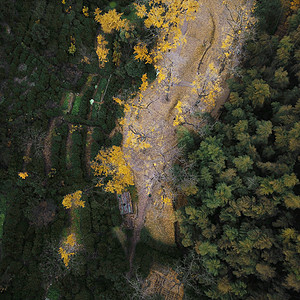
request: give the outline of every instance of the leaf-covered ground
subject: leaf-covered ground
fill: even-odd
[[[162,81],[155,80],[143,94],[143,108],[127,112],[125,117],[123,145],[124,152],[133,171],[139,198],[135,227],[132,239],[130,254],[130,262],[133,262],[135,247],[140,238],[141,231],[144,226],[148,229],[151,236],[159,242],[170,245],[175,245],[174,212],[172,202],[177,194],[171,184],[171,169],[174,162],[180,155],[177,145],[175,121],[180,119],[180,123],[192,129],[199,122],[199,118],[195,118],[194,113],[209,110],[214,106],[206,106],[203,101],[211,101],[210,97],[205,96],[200,92],[210,93],[216,101],[216,108],[220,107],[228,96],[228,91],[224,83],[230,74],[230,68],[237,64],[237,57],[226,44],[229,34],[236,36],[235,47],[240,47],[243,37],[238,35],[236,26],[247,26],[243,24],[234,24],[239,14],[249,15],[252,1],[230,1],[230,5],[223,4],[221,0],[217,1],[212,5],[210,1],[201,1],[200,8],[194,20],[184,23],[182,30],[187,42],[176,49],[169,51],[160,62],[160,66],[168,71],[166,78]],[[132,148],[126,146],[126,141],[132,131],[137,132],[145,138],[150,147],[143,149]]]

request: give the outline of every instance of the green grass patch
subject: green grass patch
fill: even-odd
[[[102,89],[101,91],[99,87],[95,96],[94,95],[94,100],[98,102],[100,101],[103,91]]]
[[[94,96],[94,100],[98,102],[101,100],[102,95],[104,92],[107,84],[107,80],[106,78],[102,78],[100,81],[96,95]]]
[[[70,155],[68,152],[66,155],[66,164],[69,164],[71,162]]]
[[[81,97],[80,96],[76,96],[74,101],[73,108],[71,113],[73,114],[71,115],[77,115],[79,114],[79,110],[81,101]]]
[[[67,92],[65,96],[63,104],[61,108],[64,112],[65,113],[67,112],[69,104],[69,101],[72,95],[72,92]]]

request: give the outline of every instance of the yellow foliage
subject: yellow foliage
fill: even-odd
[[[184,119],[182,115],[182,102],[180,101],[178,101],[177,106],[176,104],[175,109],[177,109],[177,113],[174,121],[173,122],[173,126],[177,126],[183,123],[184,123]]]
[[[285,243],[287,243],[292,239],[296,239],[297,234],[296,233],[295,229],[293,228],[285,228],[287,229],[283,229],[281,235],[284,240]]]
[[[65,242],[66,244],[71,246],[72,247],[74,246],[76,242],[76,238],[74,233],[70,234],[67,238],[66,242]]]
[[[167,196],[161,195],[161,199],[164,204],[168,205],[172,205],[172,200]]]
[[[64,198],[62,203],[63,205],[66,209],[70,209],[72,207],[83,207],[85,206],[85,202],[81,200],[80,200],[82,195],[82,191],[79,190],[75,192],[76,193],[66,195]]]
[[[59,249],[60,256],[61,254],[61,260],[62,258],[66,267],[68,266],[70,260],[70,256],[75,255],[75,253],[67,253],[67,251],[61,247]]]
[[[136,11],[136,15],[141,18],[144,18],[144,24],[146,28],[154,27],[155,29],[159,29],[159,38],[156,46],[149,55],[144,46],[137,49],[136,59],[147,60],[147,63],[157,62],[157,61],[162,58],[162,53],[174,48],[187,41],[182,34],[181,30],[184,20],[190,20],[195,18],[195,14],[199,8],[199,3],[195,0],[187,0],[183,1],[173,0],[148,1],[148,8],[144,5],[135,4]]]
[[[167,75],[167,71],[166,69],[159,66],[156,67],[157,71],[157,77],[158,83],[160,83],[165,79]]]
[[[101,18],[101,15],[102,11],[98,8],[96,8],[94,12],[94,14],[95,18],[94,16],[95,21],[99,23]]]
[[[69,131],[70,135],[71,134],[76,131],[78,130],[79,132],[82,128],[82,125],[73,125],[72,123],[71,128]]]
[[[109,51],[106,47],[108,43],[105,39],[100,33],[97,37],[97,47],[96,51],[99,61],[99,65],[100,67],[104,67],[105,63],[109,60],[107,58]]]
[[[20,178],[25,179],[27,176],[28,178],[28,173],[26,172],[19,172],[18,175]]]
[[[62,0],[62,4],[66,4],[66,0]]]
[[[215,103],[215,100],[218,94],[222,90],[220,77],[216,68],[213,63],[210,63],[208,69],[205,74],[198,74],[192,84],[193,86],[192,92],[196,94],[200,88],[202,90],[201,94],[203,94],[206,96],[201,95],[202,99],[202,102],[206,104],[209,108],[213,107]]]
[[[65,12],[69,14],[71,11],[71,6],[69,6],[69,7],[65,9]]]
[[[140,91],[145,91],[147,89],[148,85],[147,77],[147,73],[145,73],[144,75],[143,73],[141,80],[142,78],[142,83],[140,87],[139,86]]]
[[[90,9],[88,7],[84,6],[83,7],[82,11],[84,15],[84,16],[88,17],[89,15],[88,10]]]
[[[76,51],[76,47],[74,43],[71,43],[70,48],[69,46],[68,52],[73,55]]]
[[[148,52],[147,46],[144,44],[140,43],[135,46],[134,45],[134,50],[135,58],[136,60],[140,60],[144,61],[149,64],[153,63],[152,62],[152,59]]]
[[[84,56],[82,60],[81,58],[81,62],[83,63],[90,64],[90,59],[86,56]]]
[[[164,19],[162,15],[165,13],[165,8],[162,6],[154,6],[152,7],[151,7],[146,19],[144,22],[144,23],[147,28],[151,28],[149,27],[153,26],[158,28],[162,27],[163,23],[164,23]]]
[[[124,104],[122,103],[124,102],[120,99],[116,97],[113,97],[113,100],[120,105]]]
[[[290,6],[291,10],[295,11],[296,12],[300,7],[300,0],[295,0],[291,2]]]
[[[119,13],[114,9],[109,11],[101,16],[98,9],[97,13],[95,10],[95,20],[99,23],[101,24],[102,29],[104,33],[111,33],[114,29],[119,30],[128,26],[128,21],[125,19],[121,19],[122,14],[124,13]]]
[[[125,160],[124,154],[121,147],[116,146],[112,146],[111,148],[104,150],[100,150],[94,161],[93,161],[91,166],[94,171],[94,176],[111,176],[112,178],[106,184],[104,189],[108,192],[120,194],[129,186],[134,185],[134,181],[133,175],[130,168],[127,164]],[[102,180],[101,178],[96,186],[103,186]]]
[[[146,149],[151,147],[151,146],[148,142],[147,143],[145,137],[143,140],[142,136],[144,135],[137,133],[136,134],[131,131],[129,131],[126,137],[126,140],[123,147],[130,148],[137,150],[141,150]]]
[[[140,18],[142,18],[146,16],[147,12],[145,5],[140,5],[136,3],[134,3],[134,5],[136,9],[136,15]]]

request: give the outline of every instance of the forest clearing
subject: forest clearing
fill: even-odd
[[[300,82],[300,0],[105,0],[15,1],[3,0],[0,10],[0,199],[0,300],[40,299],[55,300],[133,300],[264,299],[293,300],[300,298],[300,229],[298,220],[300,205]]]
[[[178,113],[178,101],[182,103],[180,116],[182,125],[192,129],[196,128],[200,118],[195,117],[196,113],[217,111],[228,97],[229,92],[224,81],[233,75],[229,72],[238,63],[238,56],[234,53],[228,60],[226,53],[242,46],[244,35],[236,38],[235,44],[230,45],[231,49],[222,48],[228,35],[237,35],[238,30],[246,31],[244,27],[249,26],[252,5],[252,1],[230,1],[230,5],[226,6],[221,1],[215,1],[212,8],[209,1],[201,1],[200,6],[195,14],[195,20],[185,21],[181,30],[186,42],[164,54],[158,65],[168,71],[167,78],[160,82],[156,79],[143,93],[142,103],[145,109],[138,109],[138,119],[134,108],[125,114],[125,122],[123,126],[123,150],[128,159],[128,163],[133,172],[139,199],[138,212],[133,235],[130,258],[131,266],[134,255],[134,248],[139,239],[140,232],[144,226],[149,230],[149,234],[157,241],[173,246],[175,245],[175,218],[173,205],[177,194],[172,185],[172,176],[171,169],[176,159],[180,158],[180,151],[178,147],[176,131],[177,127],[174,122]],[[199,75],[204,74],[211,77],[210,71],[214,72],[216,84],[222,88],[217,89],[214,85],[207,89],[207,93],[214,92],[215,103],[204,104],[198,94],[193,91],[193,82],[197,81],[199,89],[203,88],[209,79],[205,77],[198,81]],[[145,149],[132,148],[127,146],[128,132],[132,133],[130,126],[147,137],[146,142],[151,145]],[[235,24],[234,20],[239,18],[240,11],[247,20]],[[214,70],[209,70],[210,64],[214,64]]]

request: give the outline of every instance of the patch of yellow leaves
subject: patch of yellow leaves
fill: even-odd
[[[145,61],[145,63],[151,64],[153,61],[151,57],[148,52],[147,46],[144,44],[140,43],[135,46],[134,45],[134,49],[135,59],[138,60]]]
[[[19,172],[18,175],[20,178],[25,179],[27,176],[28,178],[28,173],[26,172]]]
[[[134,184],[134,180],[132,172],[130,168],[126,163],[124,154],[120,146],[112,146],[111,148],[104,150],[100,150],[94,161],[92,162],[91,166],[94,171],[94,176],[111,176],[112,178],[104,185],[102,182],[104,178],[101,178],[96,186],[104,186],[104,190],[108,192],[120,194],[129,186]]]
[[[103,35],[99,34],[97,37],[97,47],[96,51],[99,61],[99,65],[101,68],[104,67],[105,63],[108,62],[107,56],[108,56],[109,51],[110,50],[105,47],[109,44],[108,43],[105,39]]]
[[[124,104],[122,103],[124,102],[120,99],[116,97],[113,97],[113,100],[120,105]]]
[[[139,89],[141,92],[146,90],[148,86],[147,75],[147,73],[145,73],[144,75],[143,73],[141,80],[142,78],[142,83],[140,87],[139,88]]]
[[[146,16],[147,14],[147,10],[145,5],[140,5],[136,3],[134,3],[134,4],[136,11],[136,15],[140,18],[142,18]]]
[[[136,11],[136,15],[140,18],[144,18],[144,24],[146,28],[152,28],[159,30],[157,45],[149,55],[146,46],[141,46],[138,44],[135,53],[137,54],[135,58],[136,59],[146,60],[146,63],[155,63],[162,58],[162,54],[169,50],[178,46],[186,42],[186,40],[181,31],[181,27],[185,20],[191,20],[195,18],[195,14],[199,8],[199,3],[195,0],[187,0],[183,1],[173,0],[153,0],[148,2],[148,7],[142,4],[134,4]]]
[[[124,29],[128,28],[128,21],[125,19],[121,19],[122,14],[124,13],[118,13],[115,9],[111,10],[106,13],[100,16],[101,12],[102,11],[98,8],[97,8],[94,13],[95,17],[95,21],[101,24],[102,29],[104,33],[110,33],[114,30],[117,30]]]
[[[81,200],[80,200],[82,195],[82,191],[79,190],[75,192],[76,193],[66,195],[64,198],[62,203],[63,205],[66,209],[70,209],[72,207],[83,207],[85,206],[85,202]]]
[[[84,16],[88,17],[89,15],[88,10],[90,9],[88,7],[84,6],[83,7],[82,11],[84,15]]]
[[[84,56],[81,60],[82,63],[90,64],[90,59],[86,56]]]
[[[65,242],[66,244],[71,246],[72,247],[74,246],[76,242],[76,238],[74,233],[70,234],[67,238],[66,242]]]
[[[127,148],[131,148],[137,150],[141,150],[146,149],[151,147],[151,145],[147,142],[146,141],[141,139],[141,135],[137,133],[138,134],[135,134],[131,131],[129,131],[126,137],[126,142],[125,140],[124,147]]]
[[[184,119],[182,115],[182,102],[180,101],[178,101],[177,106],[176,104],[175,109],[177,109],[177,113],[174,121],[173,122],[173,126],[177,126],[183,123],[184,123]]]
[[[96,8],[94,12],[94,17],[95,21],[99,23],[100,22],[102,10],[101,10],[98,8]]]
[[[300,7],[300,0],[295,0],[291,2],[290,7],[292,11],[296,12]]]
[[[59,249],[59,254],[61,255],[61,259],[63,259],[65,265],[67,268],[70,260],[70,256],[75,255],[75,253],[69,253],[64,249],[61,247]]]

